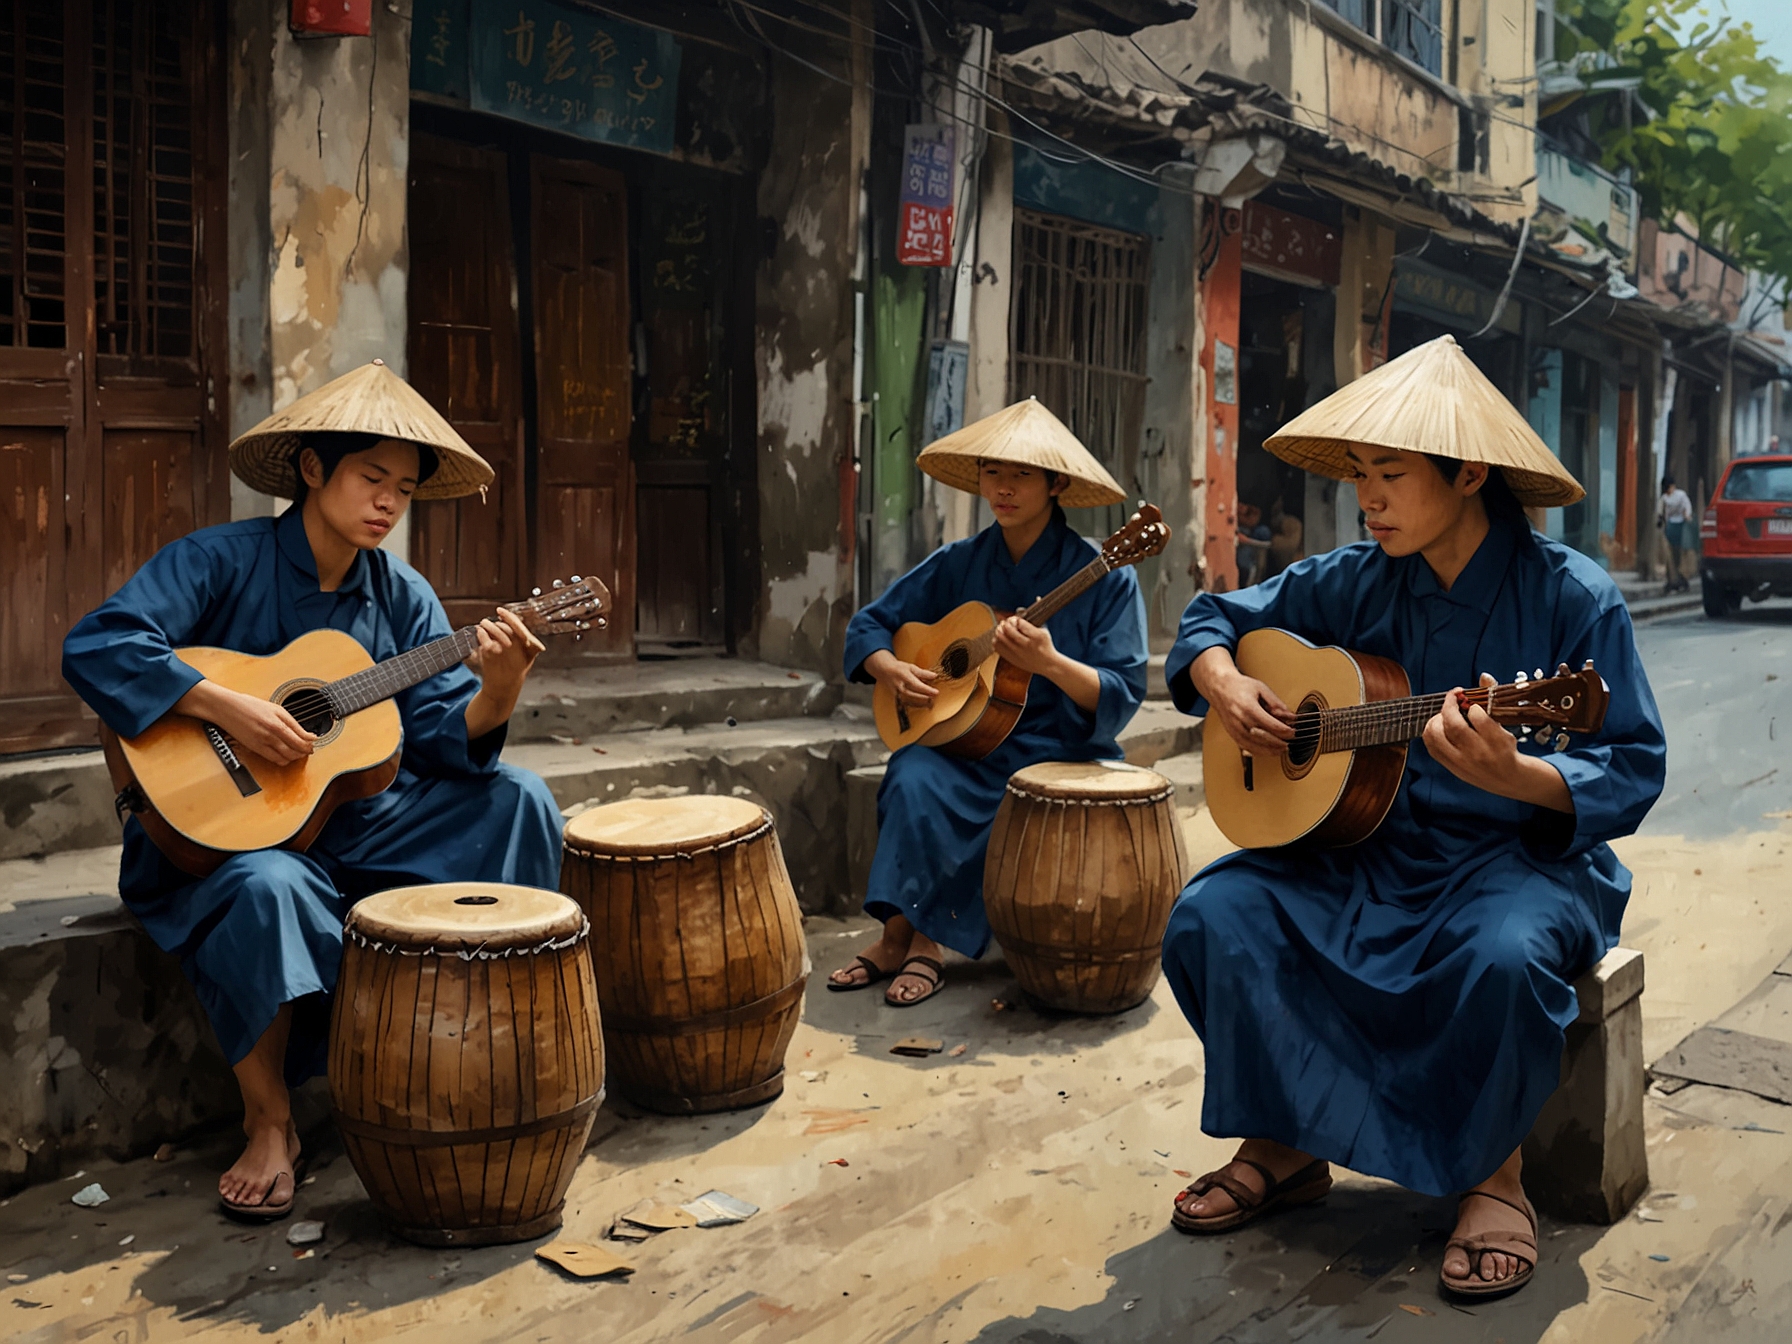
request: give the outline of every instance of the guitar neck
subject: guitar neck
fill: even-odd
[[[1018,613],[1023,619],[1036,626],[1041,626],[1066,605],[1085,592],[1113,569],[1104,556],[1099,556],[1059,586]],[[981,665],[993,650],[994,631],[992,630],[971,641],[968,665],[973,668]]]
[[[1319,753],[1401,744],[1421,736],[1427,722],[1441,711],[1449,692],[1372,702],[1361,705],[1298,714],[1295,725],[1297,742],[1317,735]],[[1491,688],[1463,692],[1468,705],[1480,704],[1485,710],[1491,705]]]
[[[329,684],[324,689],[339,717],[347,716],[393,696],[465,661],[478,649],[477,627],[467,626],[452,634],[386,660],[362,671]]]

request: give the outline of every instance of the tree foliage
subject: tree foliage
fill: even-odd
[[[1557,56],[1576,67],[1586,81],[1588,123],[1610,170],[1631,168],[1644,212],[1666,222],[1683,213],[1697,225],[1701,238],[1774,280],[1782,291],[1792,289],[1792,76],[1764,52],[1749,25],[1709,15],[1710,0],[1571,0],[1558,6]],[[1645,116],[1613,86],[1632,82]]]

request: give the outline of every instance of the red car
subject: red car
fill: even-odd
[[[1738,611],[1744,598],[1762,602],[1771,596],[1792,596],[1792,455],[1754,455],[1733,460],[1726,469],[1702,520],[1700,570],[1704,611],[1715,618]]]

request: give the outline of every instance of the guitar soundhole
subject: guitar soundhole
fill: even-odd
[[[1320,741],[1321,713],[1326,707],[1325,699],[1316,693],[1311,693],[1298,704],[1294,725],[1295,737],[1290,741],[1284,761],[1284,773],[1291,779],[1303,778],[1317,758]]]
[[[319,685],[302,683],[283,687],[272,697],[306,730],[322,740],[333,737],[339,725],[327,696]]]
[[[949,681],[963,678],[969,671],[969,651],[963,644],[955,644],[946,649],[940,661],[940,670]]]

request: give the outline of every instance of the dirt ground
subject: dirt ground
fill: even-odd
[[[1027,1343],[1313,1339],[1531,1341],[1782,1340],[1792,1319],[1792,1108],[1698,1085],[1646,1103],[1653,1186],[1638,1211],[1612,1229],[1545,1224],[1538,1279],[1514,1300],[1464,1310],[1444,1304],[1434,1287],[1450,1206],[1346,1173],[1328,1203],[1226,1237],[1195,1241],[1168,1228],[1169,1202],[1186,1178],[1223,1162],[1230,1145],[1200,1135],[1202,1052],[1162,984],[1144,1006],[1111,1020],[1052,1017],[995,1002],[1020,997],[1000,959],[948,965],[950,992],[910,1013],[885,1009],[874,995],[821,993],[819,978],[867,939],[865,921],[811,920],[815,973],[781,1099],[740,1115],[683,1120],[648,1117],[617,1100],[605,1105],[570,1193],[563,1236],[597,1242],[618,1212],[650,1196],[678,1202],[717,1187],[762,1208],[739,1226],[669,1231],[639,1245],[604,1242],[638,1267],[628,1280],[574,1280],[533,1258],[532,1246],[430,1251],[394,1241],[380,1228],[342,1151],[325,1138],[297,1216],[325,1222],[326,1237],[308,1256],[285,1243],[286,1225],[246,1230],[215,1212],[215,1174],[234,1152],[228,1134],[179,1150],[172,1161],[106,1165],[0,1203],[0,1337],[26,1344],[79,1340],[506,1341],[995,1341]],[[1791,824],[1775,815],[1722,841],[1639,836],[1618,847],[1638,876],[1625,941],[1647,956],[1646,1031],[1650,1059],[1748,994],[1792,950]],[[912,1060],[888,1049],[909,1033],[936,1036],[965,1051]],[[1197,859],[1225,848],[1203,812],[1186,818]],[[73,1206],[69,1196],[97,1180],[111,1197],[96,1209]]]

